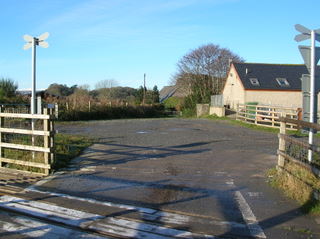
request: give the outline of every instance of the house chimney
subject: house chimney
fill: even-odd
[[[249,69],[247,67],[246,70],[246,76],[249,72]]]

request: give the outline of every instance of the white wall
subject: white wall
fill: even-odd
[[[297,108],[302,107],[302,93],[300,92],[277,91],[252,91],[248,90],[250,91],[246,91],[246,102],[258,102],[259,104],[263,104],[275,106],[290,107],[295,107]]]
[[[237,73],[232,64],[232,66],[228,75],[225,86],[223,92],[224,105],[229,105],[231,109],[235,109],[237,106],[237,104],[241,104],[245,103],[245,92],[241,82]]]

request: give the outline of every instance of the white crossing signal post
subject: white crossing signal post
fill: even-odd
[[[50,45],[48,43],[44,41],[44,40],[48,38],[49,34],[47,31],[46,33],[44,33],[38,37],[33,37],[29,35],[24,35],[23,37],[26,42],[28,42],[24,45],[23,49],[26,50],[30,48],[31,46],[32,50],[32,85],[31,104],[31,114],[36,114],[36,46],[38,45],[44,48],[46,48]]]
[[[315,106],[315,80],[316,76],[315,72],[317,63],[320,57],[320,48],[316,46],[316,41],[320,41],[320,29],[315,30],[311,30],[299,24],[295,24],[295,29],[301,33],[301,34],[296,35],[295,40],[298,42],[309,39],[311,39],[311,47],[305,46],[299,46],[299,49],[309,72],[310,72],[310,117],[309,121],[312,123],[316,123],[315,121],[316,117]],[[314,130],[310,129],[309,134],[309,144],[312,145],[313,143],[313,131]],[[308,149],[308,161],[312,163],[312,150]]]

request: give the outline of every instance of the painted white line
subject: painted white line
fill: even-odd
[[[92,222],[96,220],[104,218],[103,216],[98,215],[61,207],[50,204],[38,202],[31,201],[19,198],[8,196],[2,196],[0,199],[0,207],[17,211],[18,212],[23,213],[28,215],[32,215],[37,217],[55,221],[61,223],[68,225],[76,226],[80,226],[84,223],[88,222]]]
[[[0,230],[6,232],[1,232],[1,236],[5,237],[7,231],[7,237],[13,236],[20,236],[18,237],[24,236],[34,238],[48,239],[52,238],[79,238],[96,239],[111,238],[107,237],[102,237],[83,232],[77,231],[70,229],[54,225],[52,225],[22,216],[14,216],[10,215],[10,222],[0,219]]]
[[[60,193],[49,192],[38,190],[33,187],[28,187],[30,188],[25,189],[25,192],[31,191],[29,192],[35,192],[44,194],[48,194],[57,197],[66,198],[68,199],[81,201],[104,206],[112,207],[129,210],[138,211],[144,213],[152,214],[157,212],[158,211],[153,209],[147,208],[139,207],[121,204],[114,203],[110,202],[104,202],[89,198],[83,198]]]
[[[0,208],[5,208],[28,215],[32,215],[42,219],[58,222],[70,226],[75,226],[84,229],[91,229],[101,233],[102,232],[112,233],[112,234],[123,237],[130,237],[140,239],[150,238],[159,239],[168,239],[174,237],[181,238],[209,238],[214,239],[215,236],[195,234],[187,231],[169,228],[143,222],[139,222],[131,220],[114,218],[115,217],[106,217],[99,215],[76,210],[45,203],[41,202],[37,202],[11,196],[2,196],[0,199]]]
[[[237,229],[237,228],[242,229],[247,227],[248,225],[230,221],[222,221],[211,219],[204,218],[200,218],[192,216],[169,212],[166,212],[153,209],[133,206],[108,202],[104,202],[88,198],[84,198],[58,193],[48,192],[39,190],[32,187],[29,187],[26,191],[34,192],[48,195],[56,197],[67,198],[67,199],[76,200],[92,204],[123,209],[136,211],[141,213],[142,219],[150,221],[155,221],[168,224],[183,225],[188,225],[191,221],[195,220],[200,221],[204,223],[208,223],[212,225],[223,227],[227,227]]]
[[[254,237],[263,238],[267,238],[262,229],[258,223],[258,222],[250,207],[243,196],[240,191],[237,191],[233,194],[235,194],[235,198],[239,206],[239,208],[244,219],[247,225],[251,235]]]
[[[169,228],[156,226],[156,225],[138,222],[128,220],[124,219],[113,218],[109,218],[105,221],[108,223],[103,224],[108,226],[109,224],[118,225],[132,229],[144,231],[149,232],[153,232],[153,233],[172,237],[183,238],[200,238],[202,237],[214,239],[216,237],[209,235],[202,235],[194,233],[187,231],[180,230]]]
[[[111,234],[122,237],[140,239],[148,239],[146,238],[155,239],[172,239],[172,237],[170,237],[159,235],[148,233],[141,231],[133,229],[121,227],[122,226],[115,225],[101,224],[99,223],[95,225],[92,225],[89,227],[90,229],[102,232]]]

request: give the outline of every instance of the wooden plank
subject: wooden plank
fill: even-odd
[[[50,119],[54,116],[49,115],[35,114],[26,114],[10,113],[0,113],[0,117],[18,118],[31,119]]]
[[[45,152],[47,153],[51,152],[50,148],[49,148],[34,146],[25,145],[17,144],[6,143],[0,142],[0,147],[6,148],[17,149],[31,151],[41,152]]]
[[[0,167],[2,167],[2,163],[1,159],[3,155],[3,151],[1,145],[0,147]],[[2,117],[0,117],[0,127],[1,129],[4,125],[4,118]],[[0,133],[0,144],[2,141],[2,137],[3,139],[2,135],[3,136],[1,132]],[[0,113],[4,112],[3,111],[3,109],[1,105],[0,107]]]
[[[0,133],[7,133],[22,134],[29,135],[46,136],[50,136],[50,131],[31,130],[18,129],[8,128],[0,128]]]
[[[256,105],[257,108],[264,108],[275,109],[279,109],[283,111],[284,110],[285,110],[289,111],[294,112],[298,110],[295,108],[286,107],[276,106],[270,106],[260,105]]]
[[[50,129],[50,127],[49,120],[43,120],[43,130],[45,131],[49,131]],[[46,136],[44,136],[44,146],[45,148],[49,148],[51,144],[50,143],[50,137]],[[48,153],[44,153],[44,160],[45,164],[50,164],[51,162],[50,158],[50,154]],[[48,110],[46,107],[44,110],[44,114],[47,115],[48,115]],[[45,171],[46,174],[49,174],[49,170],[47,168]]]
[[[42,163],[32,162],[20,160],[9,159],[7,158],[1,158],[2,162],[10,163],[26,166],[35,167],[40,168],[49,169],[51,168],[50,164],[46,164]]]
[[[320,125],[318,124],[308,122],[304,121],[303,121],[292,119],[285,117],[280,117],[280,121],[284,121],[283,122],[295,124],[303,128],[309,128],[313,129],[320,130]]]

